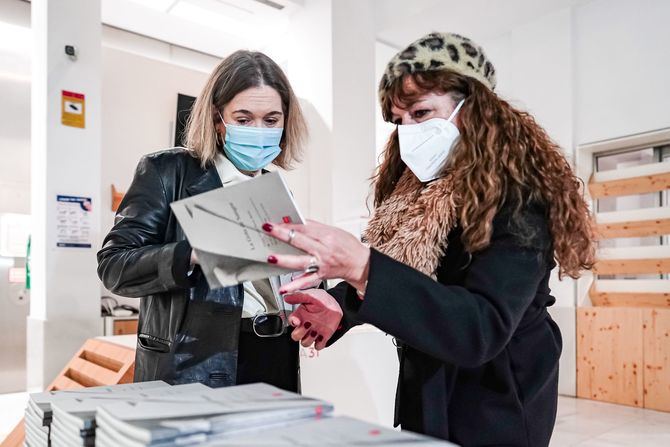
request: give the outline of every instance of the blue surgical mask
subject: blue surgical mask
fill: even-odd
[[[220,113],[219,114],[226,129],[225,139],[223,147],[225,153],[227,157],[239,170],[248,171],[257,171],[267,166],[282,152],[279,146],[283,132],[283,128],[267,128],[233,125],[225,123]]]

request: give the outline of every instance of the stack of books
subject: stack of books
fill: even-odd
[[[96,420],[97,409],[102,406],[117,402],[132,403],[152,400],[157,401],[168,400],[177,395],[199,395],[212,389],[200,383],[173,386],[168,385],[148,388],[137,388],[129,390],[119,391],[106,395],[97,394],[88,396],[72,397],[55,400],[51,403],[52,410],[51,439],[54,446],[95,446]]]
[[[224,388],[210,389],[204,393],[186,393],[157,399],[153,398],[134,402],[118,401],[98,406],[96,417],[96,445],[101,447],[134,446],[179,446],[203,443],[251,433],[261,430],[276,428],[329,416],[332,412],[332,406],[322,401],[305,397],[262,383]]]
[[[58,401],[63,400],[91,398],[97,397],[104,398],[109,398],[117,394],[121,394],[136,391],[170,387],[167,383],[161,381],[149,382],[85,388],[73,390],[51,391],[31,394],[28,403],[25,413],[26,444],[30,447],[50,446],[51,442],[51,428],[53,417],[53,404]]]
[[[451,446],[452,444],[408,432],[400,432],[344,417],[332,417],[333,405],[261,383],[214,389],[198,383],[172,386],[158,381],[32,394],[26,412],[26,446],[144,447],[202,445],[213,447],[234,446],[315,446],[367,445],[397,447],[402,446]]]
[[[51,413],[50,405],[43,401],[39,402],[34,401],[31,394],[31,399],[29,399],[25,412],[24,424],[25,428],[25,443],[27,447],[50,446],[50,435]]]

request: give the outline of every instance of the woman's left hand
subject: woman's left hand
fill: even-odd
[[[367,281],[370,250],[352,235],[344,230],[309,220],[306,225],[298,224],[283,224],[267,223],[263,225],[263,230],[274,237],[308,253],[308,255],[284,255],[274,254],[268,257],[268,262],[275,265],[296,271],[303,270],[307,272],[282,287],[280,293],[289,293],[308,287],[317,280],[340,278],[346,281],[358,290],[363,290]],[[312,272],[307,271],[310,267],[314,267]]]
[[[299,306],[289,317],[289,323],[296,328],[291,333],[292,340],[300,342],[305,347],[309,347],[314,343],[317,350],[323,349],[340,325],[343,315],[343,311],[335,299],[324,290],[320,289],[311,289],[286,295],[284,299],[286,303]]]

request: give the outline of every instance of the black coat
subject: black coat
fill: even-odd
[[[356,324],[369,323],[399,339],[400,371],[396,402],[396,423],[406,429],[448,440],[464,446],[547,446],[554,426],[557,403],[558,363],[562,344],[559,330],[545,309],[555,302],[548,285],[551,270],[555,267],[545,212],[541,206],[529,206],[522,210],[518,219],[512,219],[510,209],[505,207],[495,218],[491,243],[488,248],[470,255],[463,247],[460,228],[453,230],[449,236],[449,245],[437,271],[437,281],[374,250],[371,255],[368,282],[364,300],[360,300],[351,286],[343,283],[330,290],[345,311],[344,325],[335,338]]]
[[[298,388],[298,347],[287,335],[276,339],[263,339],[240,332],[243,295],[243,285],[210,290],[198,267],[189,275],[191,248],[170,207],[170,203],[223,186],[214,165],[204,169],[188,150],[178,148],[147,155],[139,163],[132,183],[118,209],[114,224],[98,254],[98,273],[105,286],[118,295],[141,298],[134,381],[163,380],[173,384],[199,382],[216,387],[262,380],[293,391]],[[263,368],[268,362],[275,362],[275,369]]]

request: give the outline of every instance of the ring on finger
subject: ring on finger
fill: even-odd
[[[294,239],[296,234],[296,230],[295,229],[291,229],[288,234],[288,243],[291,244],[293,240]]]
[[[319,271],[319,267],[317,258],[316,257],[312,257],[309,263],[305,269],[305,273],[307,274],[311,273],[315,273]]]

